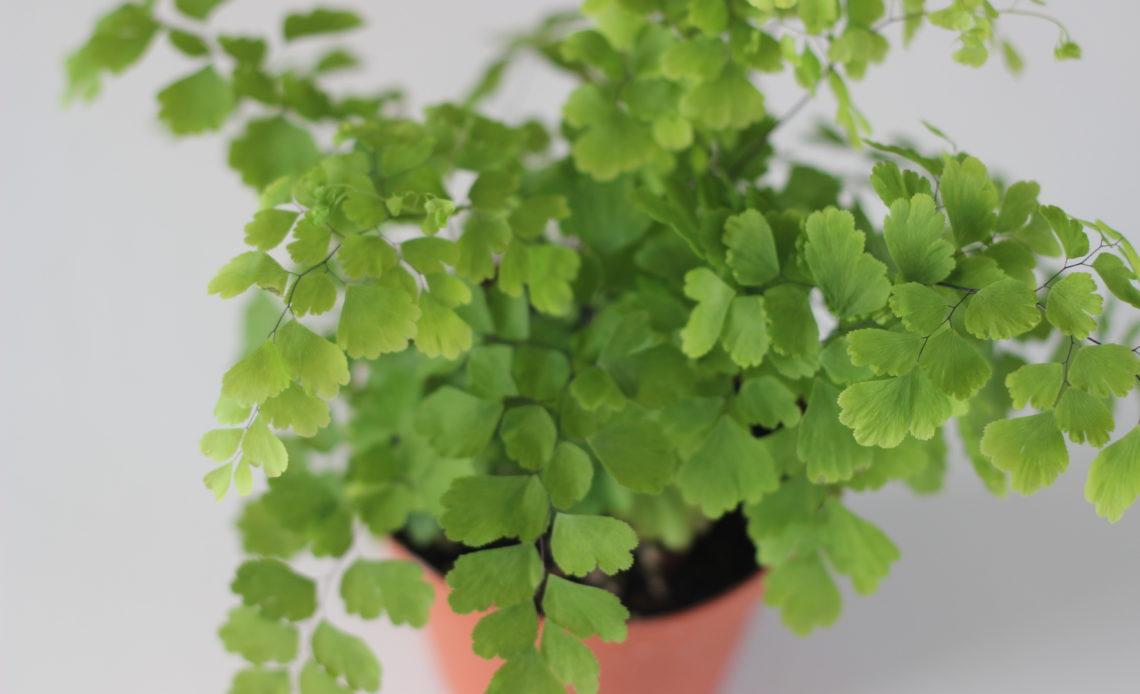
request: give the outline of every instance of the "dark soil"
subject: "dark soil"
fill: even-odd
[[[740,512],[734,511],[709,524],[688,549],[682,552],[671,551],[653,542],[643,542],[637,549],[633,566],[628,570],[611,577],[596,571],[583,579],[567,577],[580,582],[599,586],[616,593],[635,617],[652,617],[679,611],[718,596],[753,576],[759,569],[755,559],[755,549],[746,531],[746,521]],[[473,550],[442,539],[430,546],[420,547],[409,542],[405,536],[399,534],[395,538],[443,575],[449,570],[457,557]],[[562,576],[547,552],[543,552],[549,572]]]

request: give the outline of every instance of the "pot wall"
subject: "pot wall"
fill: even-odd
[[[599,694],[638,694],[645,691],[660,694],[715,694],[720,687],[750,619],[757,609],[762,592],[761,575],[756,575],[716,598],[678,613],[661,617],[630,620],[627,640],[619,644],[602,642],[595,637],[586,642],[599,659],[601,670]],[[482,694],[501,661],[483,659],[471,651],[471,632],[483,613],[455,614],[447,603],[448,588],[441,575],[429,567],[425,573],[436,592],[426,632],[436,654],[439,670],[453,694]],[[394,555],[419,560],[393,540],[390,544]]]

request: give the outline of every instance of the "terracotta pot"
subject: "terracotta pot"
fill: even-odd
[[[630,622],[626,641],[619,644],[602,642],[595,637],[586,642],[600,660],[601,672],[599,694],[715,694],[721,685],[746,627],[759,604],[763,588],[761,576],[757,574],[717,597],[677,613],[651,618],[635,618]],[[501,661],[483,659],[471,651],[471,632],[483,613],[455,614],[447,603],[448,588],[442,576],[431,567],[427,567],[426,576],[436,590],[436,596],[426,631],[439,662],[439,670],[453,694],[482,694]],[[390,541],[392,554],[404,558],[419,559],[398,542]]]

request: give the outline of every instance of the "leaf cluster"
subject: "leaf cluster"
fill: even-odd
[[[105,74],[122,72],[162,35],[195,66],[158,93],[158,116],[175,136],[208,132],[238,120],[227,161],[260,200],[243,229],[245,249],[223,265],[207,288],[222,298],[256,294],[254,325],[268,325],[222,377],[214,429],[201,438],[201,451],[216,464],[204,480],[216,496],[268,487],[246,503],[238,524],[248,559],[231,584],[241,600],[219,632],[225,647],[249,661],[230,691],[318,694],[378,690],[382,667],[365,642],[326,620],[315,582],[288,563],[303,553],[340,561],[339,592],[347,614],[423,626],[434,592],[413,561],[360,559],[356,537],[397,532],[421,544],[448,541],[468,547],[446,576],[451,610],[483,613],[471,637],[475,654],[503,660],[488,693],[598,691],[598,663],[583,640],[623,641],[629,614],[603,578],[629,569],[648,542],[682,550],[723,513],[742,512],[766,573],[767,599],[797,633],[832,623],[840,612],[839,574],[861,594],[875,591],[901,553],[882,530],[847,507],[849,495],[901,481],[921,493],[937,490],[946,468],[946,426],[952,419],[981,481],[994,493],[1031,493],[1053,482],[1068,464],[1068,442],[1100,447],[1085,490],[1098,513],[1115,522],[1140,493],[1140,436],[1135,428],[1117,438],[1112,403],[1134,391],[1140,359],[1106,320],[1109,301],[1140,308],[1140,258],[1120,232],[1038,202],[1039,186],[1026,180],[1006,185],[970,154],[873,142],[869,186],[859,187],[776,152],[778,126],[759,86],[767,73],[790,71],[808,96],[827,90],[836,101],[834,144],[859,147],[870,127],[853,102],[850,87],[890,53],[889,31],[901,24],[903,44],[927,26],[956,36],[955,60],[977,67],[996,49],[1015,72],[1024,61],[994,30],[1004,14],[985,1],[957,0],[938,10],[910,0],[893,16],[883,0],[586,0],[581,15],[553,17],[511,43],[467,97],[410,117],[393,108],[395,91],[336,96],[323,80],[359,61],[336,45],[305,65],[271,56],[269,37],[212,33],[203,22],[223,0],[177,0],[178,24],[161,20],[152,2],[128,3],[107,14],[68,62],[70,96],[90,99]],[[526,52],[576,79],[558,128],[490,119],[479,111],[515,58]],[[321,8],[286,15],[279,31],[285,45],[331,37],[364,24],[352,11]],[[1080,54],[1063,29],[1056,57]],[[789,165],[786,180],[767,172],[776,160]]]

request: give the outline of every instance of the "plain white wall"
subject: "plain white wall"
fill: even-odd
[[[236,251],[254,200],[224,167],[224,146],[216,136],[176,142],[155,125],[153,92],[190,66],[163,45],[126,77],[109,81],[104,97],[91,108],[60,109],[61,61],[108,2],[76,1],[0,5],[0,303],[5,308],[0,347],[0,692],[19,694],[147,692],[198,694],[223,691],[237,660],[223,652],[213,633],[233,601],[226,588],[239,555],[230,525],[236,504],[212,502],[198,481],[207,467],[196,453],[196,438],[207,428],[221,373],[234,353],[238,305],[205,296],[205,282]],[[1096,517],[1080,492],[1091,455],[1078,449],[1065,478],[1035,497],[995,500],[984,492],[963,458],[954,457],[945,493],[921,500],[901,489],[854,497],[853,504],[893,536],[905,555],[875,597],[849,599],[839,625],[802,640],[786,632],[773,612],[762,612],[751,631],[728,693],[1134,692],[1140,690],[1135,648],[1140,642],[1140,509],[1112,527]],[[952,37],[930,30],[853,89],[880,137],[902,132],[929,142],[917,120],[930,119],[1011,177],[1039,180],[1043,198],[1084,217],[1101,217],[1138,241],[1135,229],[1139,47],[1132,34],[1140,13],[1135,3],[1050,2],[1086,50],[1082,62],[1052,63],[1053,28],[1026,17],[1002,22],[1029,59],[1026,75],[1014,80],[995,64],[976,71],[951,63]],[[408,85],[418,105],[458,94],[494,50],[496,36],[563,5],[547,0],[356,2],[371,24],[354,39],[372,68],[357,80]],[[385,665],[386,692],[440,693],[418,634],[379,625],[354,625],[374,640]],[[525,67],[494,107],[499,114],[555,113],[567,85]],[[218,26],[255,29],[260,14],[308,5],[234,0],[214,16]],[[796,146],[813,115],[832,108],[825,98],[778,135],[784,147]],[[779,113],[798,96],[785,78],[769,79],[769,108]]]

